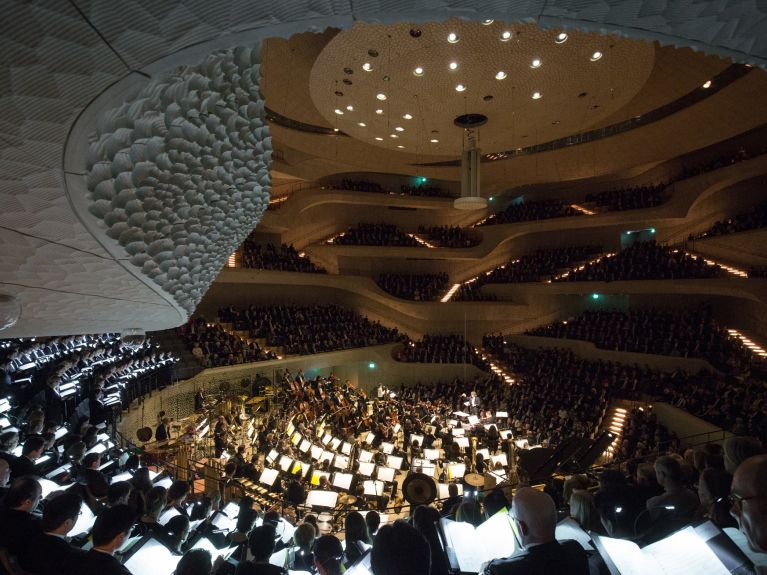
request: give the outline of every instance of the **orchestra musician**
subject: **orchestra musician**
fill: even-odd
[[[227,445],[228,425],[224,416],[220,414],[214,429],[214,437],[215,457],[220,458]]]

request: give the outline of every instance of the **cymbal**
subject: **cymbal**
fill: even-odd
[[[356,502],[357,501],[357,497],[350,494],[343,494],[338,497],[338,502],[344,505],[350,505]]]
[[[469,473],[464,476],[465,482],[470,485],[474,487],[484,487],[484,478],[482,474],[474,473]]]

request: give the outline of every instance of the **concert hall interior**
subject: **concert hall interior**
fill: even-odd
[[[297,0],[2,0],[0,82],[0,575],[307,575],[767,573],[767,248],[767,8],[739,0],[680,2],[607,0],[547,1]]]

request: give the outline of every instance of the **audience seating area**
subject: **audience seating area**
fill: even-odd
[[[763,202],[746,212],[735,215],[723,221],[717,221],[708,230],[695,234],[691,234],[688,239],[691,241],[701,239],[731,234],[756,229],[767,227],[767,202]]]
[[[370,193],[380,193],[392,195],[436,197],[452,197],[453,195],[448,190],[444,190],[438,187],[420,184],[414,186],[405,184],[401,184],[398,191],[388,190],[379,183],[361,180],[343,179],[338,183],[329,185],[329,189],[334,189],[356,191]]]
[[[273,243],[261,244],[254,240],[249,238],[241,246],[241,267],[246,268],[283,271],[311,273],[326,273],[325,269],[314,264],[308,258],[299,254],[292,245],[281,244],[278,248]]]
[[[329,244],[340,245],[362,245],[396,247],[424,247],[419,242],[409,235],[403,232],[393,225],[387,224],[382,224],[360,223],[355,227],[351,228],[339,235],[328,241]]]
[[[740,341],[730,336],[724,326],[712,317],[710,309],[705,308],[695,311],[632,310],[628,312],[614,311],[587,311],[577,317],[528,330],[527,334],[537,336],[591,341],[599,348],[614,350],[705,359],[723,371],[741,370],[750,364],[753,355]]]
[[[460,226],[419,226],[418,231],[419,236],[438,247],[451,248],[468,248],[476,246],[480,243],[480,236],[472,230],[459,227]]]
[[[458,290],[453,299],[461,301],[475,301],[491,299],[492,296],[482,294],[480,288],[486,284],[497,283],[513,283],[536,282],[552,279],[556,273],[574,266],[601,251],[601,246],[577,246],[549,249],[540,249],[532,254],[522,256],[494,269],[490,272],[478,276],[475,280],[465,284]]]
[[[306,355],[346,349],[379,345],[400,341],[401,337],[397,329],[387,328],[377,322],[373,322],[351,310],[335,305],[301,306],[289,305],[277,306],[250,306],[244,309],[237,309],[233,307],[219,309],[219,321],[233,326],[234,330],[247,332],[250,338],[264,339],[269,347],[281,348],[284,355]]]
[[[502,211],[493,214],[478,225],[482,226],[495,225],[527,221],[543,220],[546,219],[584,215],[582,212],[559,200],[548,200],[544,201],[517,203],[512,203]]]
[[[447,273],[423,274],[419,275],[407,274],[383,274],[378,276],[376,283],[385,291],[398,298],[419,301],[431,301],[438,300],[446,291],[449,279]]]
[[[573,269],[552,281],[617,281],[683,279],[694,279],[727,277],[727,272],[718,265],[709,265],[702,258],[688,255],[678,249],[660,245],[652,241],[635,243],[612,256],[605,256],[598,261],[592,262],[581,269]]]
[[[667,198],[665,194],[666,184],[638,186],[623,189],[606,191],[587,195],[586,202],[590,205],[609,211],[620,211],[647,208],[658,206],[665,202]]]
[[[414,342],[410,341],[395,355],[396,361],[419,363],[470,363],[485,370],[487,365],[475,348],[460,335],[450,334],[452,335],[426,335],[420,340]]]

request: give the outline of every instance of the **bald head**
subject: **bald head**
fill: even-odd
[[[748,458],[738,467],[734,475],[732,485],[732,493],[742,500],[733,507],[733,510],[738,517],[741,530],[745,533],[751,547],[755,550],[761,552],[767,552],[767,453]]]
[[[520,539],[523,546],[552,542],[555,538],[555,530],[557,518],[556,507],[552,498],[547,494],[528,487],[524,487],[517,490],[514,497],[512,507],[512,514],[519,526]]]

